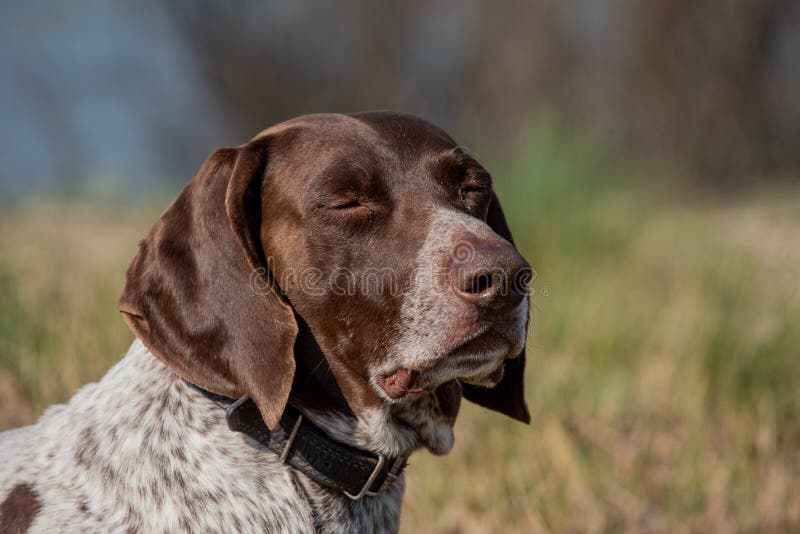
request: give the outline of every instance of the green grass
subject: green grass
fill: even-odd
[[[455,450],[443,459],[423,452],[412,458],[403,515],[405,532],[643,532],[792,531],[800,529],[800,269],[800,188],[785,188],[717,203],[651,179],[643,170],[599,149],[597,139],[579,139],[546,123],[531,133],[511,162],[487,160],[519,246],[537,271],[527,381],[533,424],[527,427],[465,403],[457,424]],[[123,353],[132,338],[115,309],[125,269],[159,209],[113,210],[73,201],[31,201],[0,216],[0,427],[33,421],[49,403],[66,400],[82,383],[99,378]]]

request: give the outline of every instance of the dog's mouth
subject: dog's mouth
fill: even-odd
[[[378,376],[377,381],[382,390],[392,399],[396,399],[404,396],[409,393],[418,393],[423,391],[423,388],[414,388],[419,372],[402,367],[391,373]]]
[[[497,382],[502,376],[502,363],[509,352],[510,344],[506,339],[492,331],[482,331],[463,341],[426,369],[412,369],[405,367],[400,367],[388,373],[377,376],[376,383],[390,399],[399,399],[409,394],[418,393],[437,387],[441,383],[454,379],[461,379],[468,383],[479,382],[477,383]]]

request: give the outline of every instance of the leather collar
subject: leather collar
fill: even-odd
[[[248,395],[236,400],[207,391],[185,380],[188,385],[225,409],[227,422],[230,430],[245,434],[278,455],[281,461],[298,470],[322,486],[341,492],[351,499],[358,500],[366,496],[373,497],[386,490],[402,473],[407,464],[408,456],[386,457],[334,440],[300,413],[295,407],[288,404],[276,428],[270,431],[264,422],[257,407]]]

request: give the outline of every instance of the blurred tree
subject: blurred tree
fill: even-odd
[[[219,2],[171,2],[166,5],[179,32],[190,43],[198,68],[221,106],[228,124],[241,138],[251,135],[264,126],[304,112],[392,107],[419,113],[466,134],[467,140],[480,138],[487,129],[512,136],[540,109],[557,106],[579,121],[575,126],[603,128],[612,138],[676,162],[685,162],[705,177],[752,176],[752,171],[800,165],[797,147],[800,114],[787,124],[787,109],[797,105],[783,86],[787,69],[796,68],[800,53],[795,49],[781,65],[776,60],[786,36],[800,30],[798,3],[791,0],[621,0],[511,1],[499,4],[485,0],[432,2],[379,3],[362,0],[334,3],[315,0],[301,3]]]
[[[775,76],[774,66],[779,44],[784,32],[798,30],[797,3],[790,0],[729,0],[724,2],[709,0],[656,0],[640,4],[638,29],[640,46],[636,60],[641,83],[635,102],[636,129],[654,146],[660,146],[669,157],[684,155],[703,175],[732,176],[775,165],[797,165],[800,161],[800,146],[789,147],[793,140],[781,138],[768,105],[769,78]],[[793,98],[781,104],[784,109],[798,104]]]
[[[335,3],[316,1],[299,3],[225,2],[169,2],[166,6],[179,33],[187,39],[195,53],[198,69],[221,104],[229,126],[242,136],[250,136],[269,124],[303,113],[326,111],[342,111],[394,107],[424,114],[451,125],[458,105],[458,89],[465,79],[464,64],[475,54],[468,37],[474,29],[469,15],[471,3],[448,2],[448,8],[437,16],[436,9],[422,2],[380,3],[363,0]],[[450,11],[459,12],[458,17],[450,17]]]

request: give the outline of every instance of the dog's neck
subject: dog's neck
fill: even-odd
[[[112,368],[99,383],[87,385],[73,397],[68,407],[58,406],[49,409],[40,423],[49,428],[90,441],[77,442],[80,466],[96,465],[100,476],[86,478],[84,487],[104,489],[90,490],[110,495],[121,487],[126,479],[135,480],[149,490],[141,496],[143,509],[154,509],[173,498],[173,493],[184,484],[196,488],[204,488],[204,495],[224,496],[219,500],[206,500],[197,510],[197,530],[214,530],[218,525],[204,529],[201,525],[231,511],[226,508],[237,504],[237,518],[243,522],[242,530],[263,530],[266,523],[256,522],[267,516],[293,518],[295,514],[306,514],[305,508],[267,491],[289,481],[277,456],[255,440],[230,431],[222,408],[215,402],[185,382],[157,358],[137,340],[132,345],[125,358]],[[328,531],[330,525],[351,524],[354,531],[367,531],[376,524],[384,525],[390,531],[397,531],[404,483],[403,476],[377,497],[353,501],[339,491],[323,487],[302,473],[297,472],[296,487],[310,508],[319,531]],[[114,436],[104,447],[89,446],[96,435]],[[289,531],[306,531],[302,523],[282,525]],[[264,486],[264,479],[277,479],[276,486]],[[165,524],[174,530],[175,524],[166,523],[172,516],[165,514]],[[162,448],[175,456],[166,461]],[[221,471],[225,476],[208,476]],[[334,433],[329,427],[319,426],[324,430]],[[64,453],[74,454],[69,447]]]
[[[407,455],[419,448],[425,447],[435,454],[445,454],[453,447],[453,418],[459,407],[451,405],[460,401],[460,387],[456,382],[445,384],[436,390],[418,393],[400,402],[383,404],[356,416],[345,401],[322,352],[311,334],[301,331],[295,346],[295,355],[297,368],[290,401],[307,417],[336,440],[383,455],[392,456]]]

